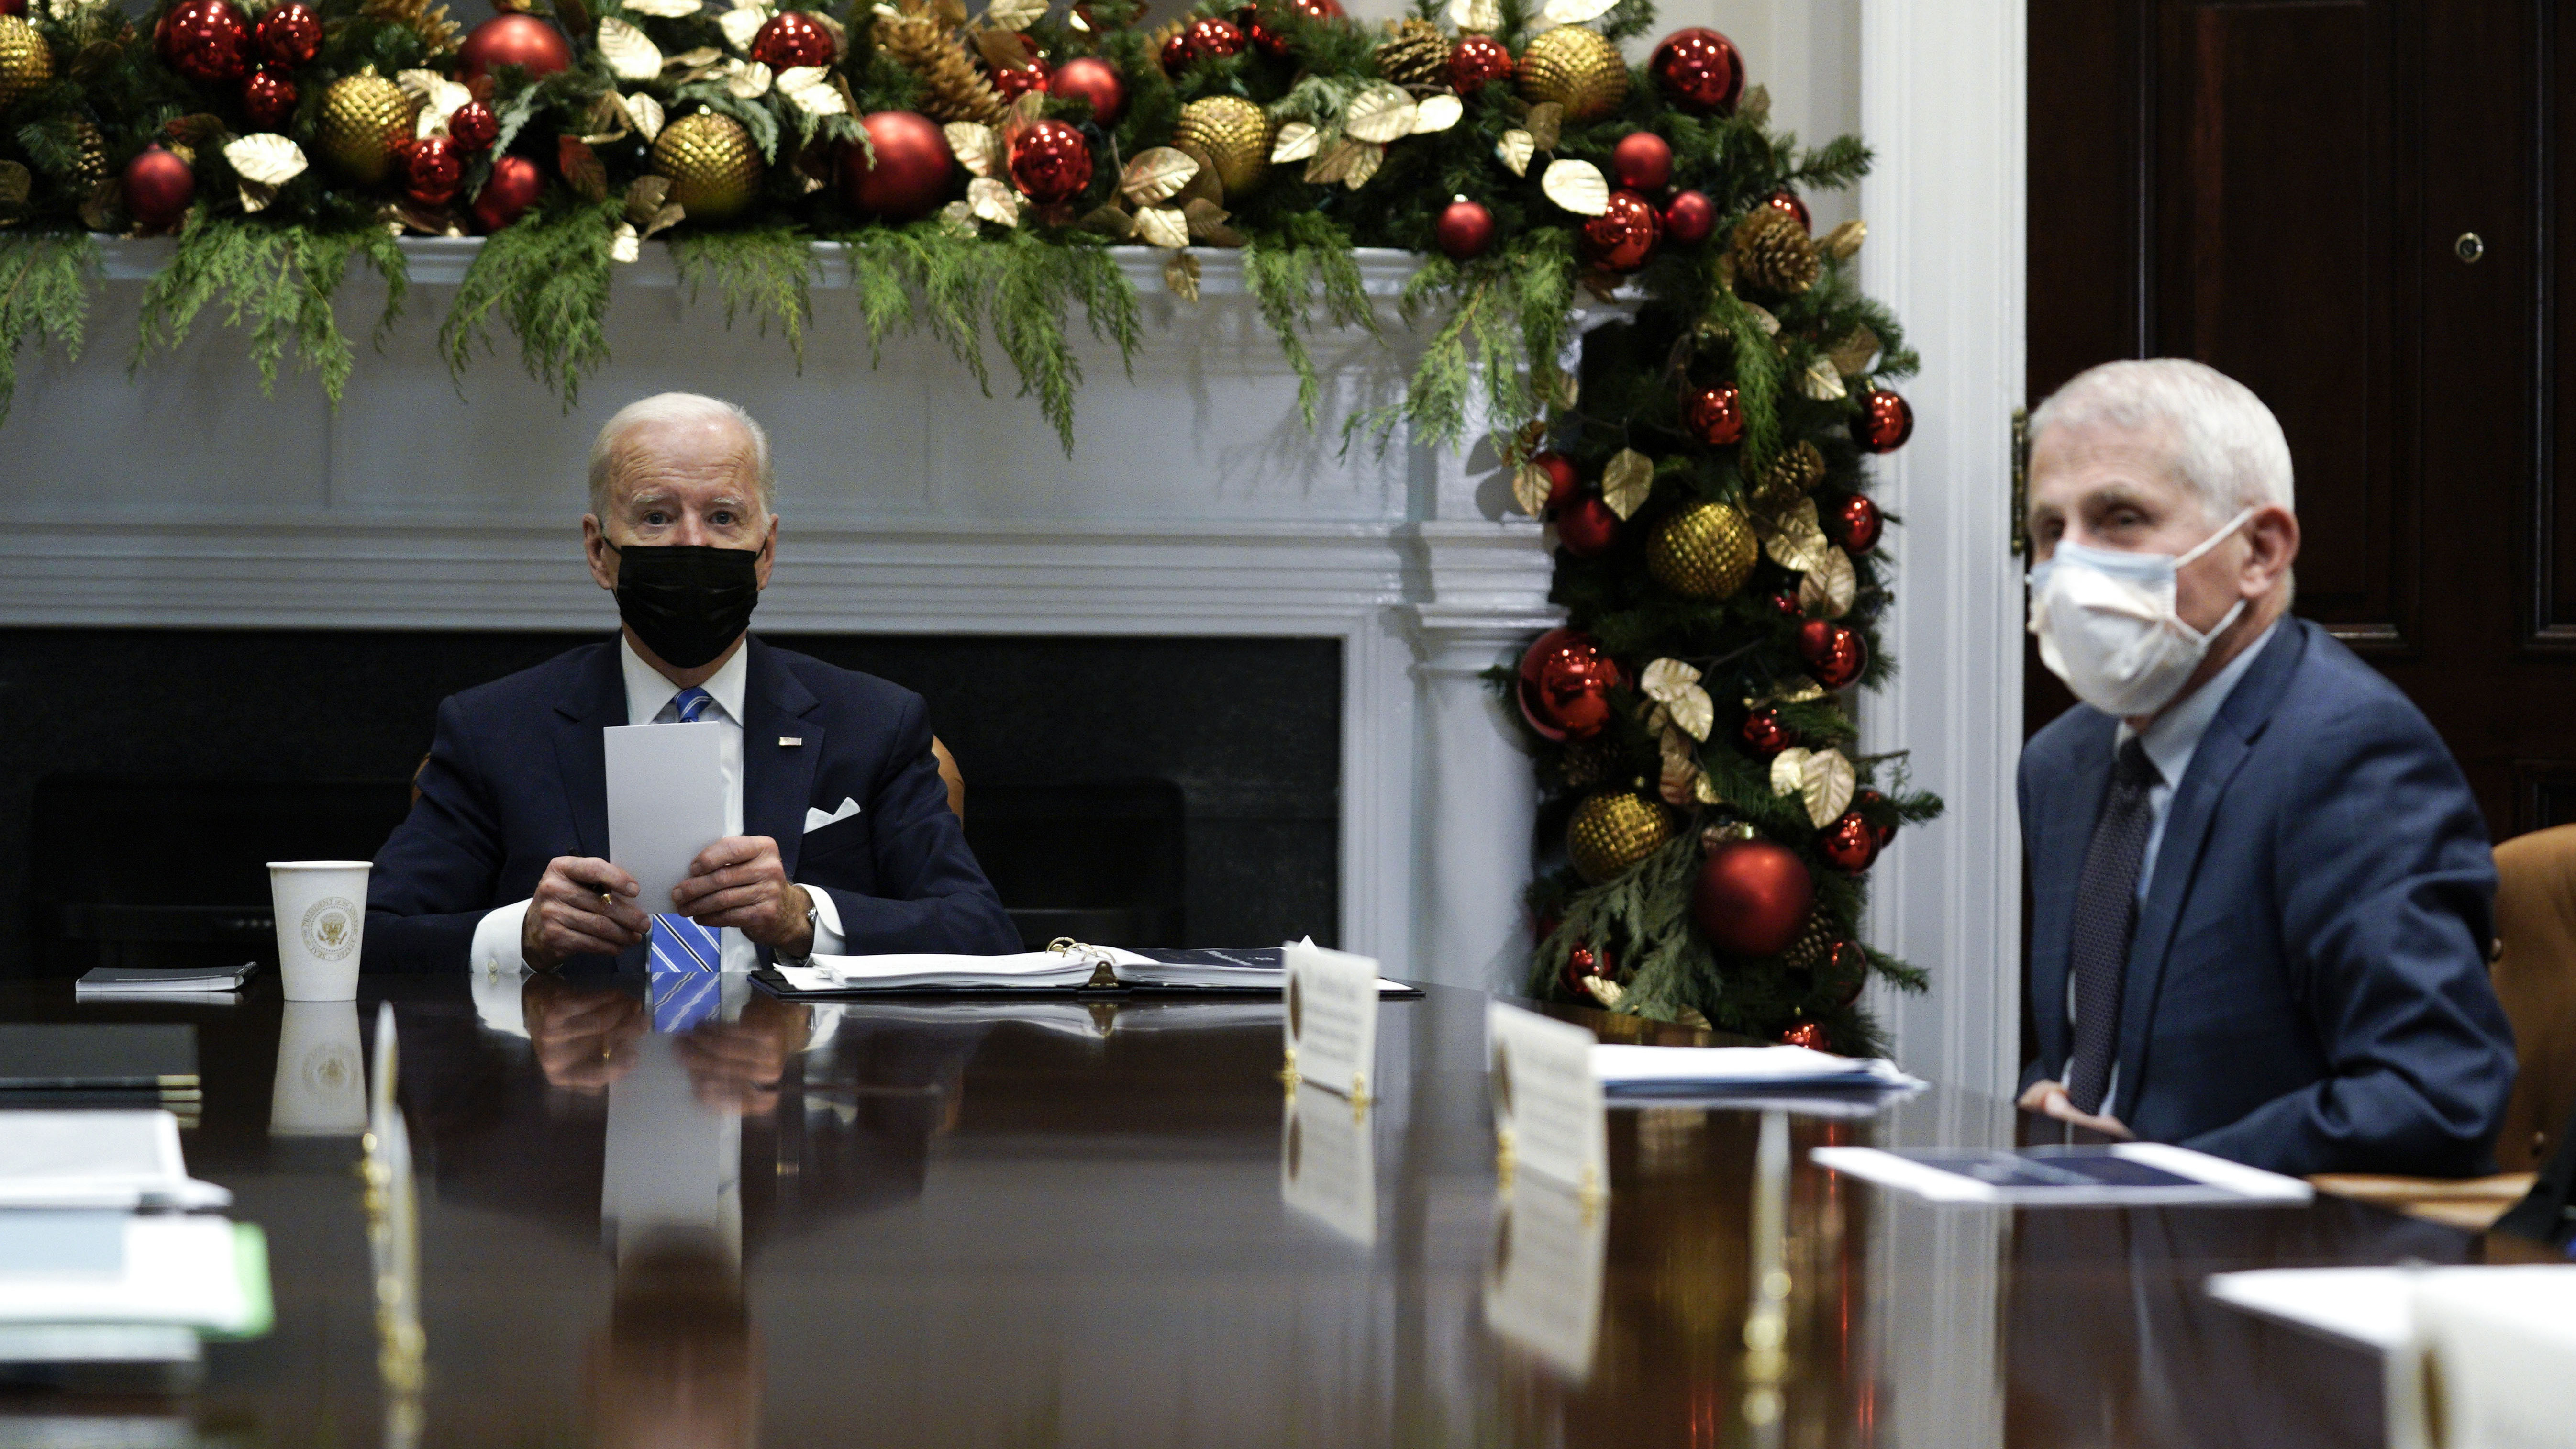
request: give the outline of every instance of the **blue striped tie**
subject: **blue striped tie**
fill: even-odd
[[[687,1031],[713,1014],[720,1001],[720,933],[678,914],[656,914],[651,921],[648,995],[653,1027],[657,1032],[672,1033]],[[675,697],[679,723],[696,723],[712,702],[712,696],[702,687],[690,687]]]

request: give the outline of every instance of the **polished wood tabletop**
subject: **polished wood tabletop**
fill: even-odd
[[[2301,1209],[2007,1210],[1924,1205],[1815,1168],[1805,1153],[1824,1143],[1987,1146],[2060,1138],[2001,1102],[1937,1088],[1864,1120],[1671,1106],[1610,1111],[1608,1200],[1592,1210],[1526,1176],[1500,1195],[1483,1065],[1483,997],[1442,988],[1383,1007],[1377,1099],[1363,1117],[1333,1096],[1283,1091],[1275,1004],[793,1007],[737,991],[724,1020],[657,1036],[635,980],[368,977],[356,1004],[283,1004],[269,975],[231,1005],[75,1003],[68,982],[0,985],[0,1019],[193,1021],[205,1076],[202,1123],[184,1134],[190,1170],[225,1187],[270,1240],[277,1324],[261,1341],[211,1344],[203,1387],[178,1397],[102,1400],[43,1390],[0,1394],[0,1442],[505,1445],[2362,1445],[2382,1442],[2376,1359],[2218,1306],[2201,1291],[2207,1273],[2251,1266],[2479,1260],[2480,1238],[2330,1198]],[[349,1062],[380,1000],[393,1002],[417,1189],[426,1385],[412,1398],[385,1385]],[[1608,1034],[1702,1037],[1593,1013],[1565,1012]]]

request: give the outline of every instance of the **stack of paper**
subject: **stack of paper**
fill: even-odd
[[[171,1000],[204,1004],[231,1004],[229,993],[237,992],[257,970],[257,962],[247,962],[232,966],[204,968],[96,968],[76,981],[77,1000],[105,999]]]
[[[1801,1091],[1913,1091],[1926,1085],[1883,1059],[1854,1059],[1787,1045],[1759,1047],[1665,1047],[1604,1044],[1593,1047],[1593,1064],[1610,1098],[1697,1098]]]

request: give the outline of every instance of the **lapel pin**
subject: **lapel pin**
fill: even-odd
[[[781,747],[800,747],[803,743],[802,737],[790,736],[780,736],[778,742]]]

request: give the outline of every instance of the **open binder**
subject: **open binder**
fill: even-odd
[[[1059,940],[1044,951],[995,956],[941,955],[816,956],[801,965],[783,964],[754,973],[753,979],[774,995],[797,1000],[859,1000],[910,997],[988,997],[1000,994],[1045,997],[1275,998],[1282,993],[1285,970],[1282,948],[1128,950]],[[1380,978],[1380,996],[1419,997],[1419,988]]]

